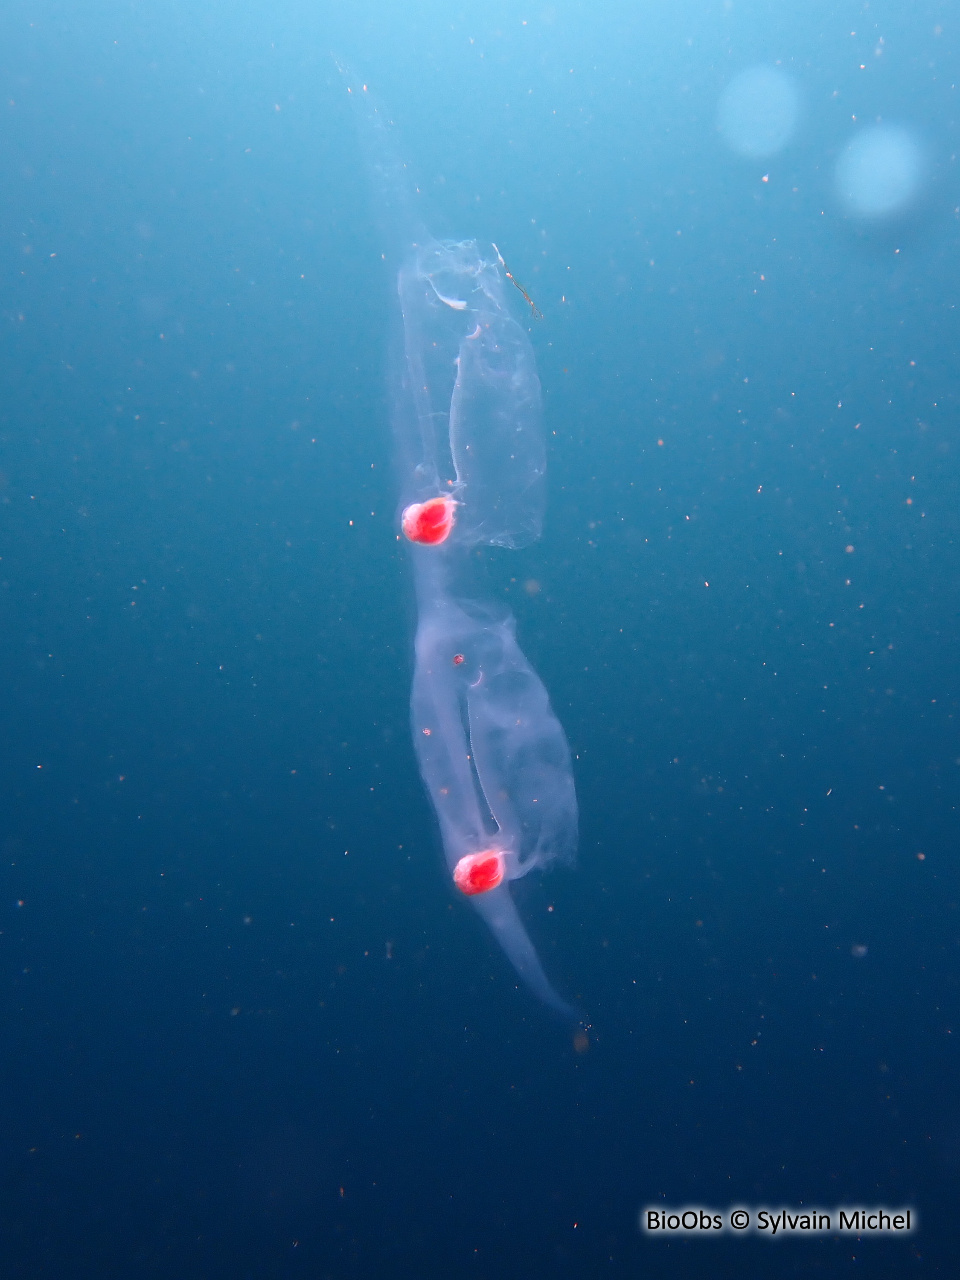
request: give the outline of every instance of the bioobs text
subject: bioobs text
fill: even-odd
[[[747,1208],[740,1206],[721,1211],[695,1206],[674,1209],[645,1207],[640,1213],[639,1224],[643,1233],[657,1235],[733,1232],[739,1234],[750,1232],[772,1238],[784,1235],[853,1234],[859,1237],[912,1232],[918,1226],[916,1209],[906,1207],[897,1209],[847,1206],[829,1209]]]

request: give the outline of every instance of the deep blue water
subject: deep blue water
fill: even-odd
[[[0,988],[3,1000],[0,1274],[21,1278],[504,1277],[954,1276],[960,1242],[958,742],[960,214],[960,5],[923,0],[794,5],[718,0],[400,5],[9,0],[0,16]],[[387,382],[396,268],[332,51],[348,59],[388,107],[437,234],[495,240],[545,315],[529,325],[545,396],[549,459],[548,526],[534,548],[491,554],[491,570],[571,740],[581,812],[580,863],[523,886],[520,903],[552,977],[593,1016],[587,1053],[524,990],[475,915],[451,893],[408,735],[413,609],[408,564],[397,542]],[[908,1238],[650,1239],[637,1230],[641,1205],[913,1205],[922,1226]],[[796,97],[795,121],[764,155],[764,110],[742,124],[754,143],[717,128],[736,77],[763,65]],[[864,136],[893,149],[841,176]],[[870,210],[881,160],[891,208]]]

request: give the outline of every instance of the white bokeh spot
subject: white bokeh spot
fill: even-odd
[[[922,176],[923,162],[921,147],[912,133],[905,128],[892,126],[876,126],[863,131],[855,137],[838,159],[836,170],[836,186],[841,203],[848,213],[864,219],[881,219],[903,211],[916,197]]]
[[[742,72],[729,83],[721,96],[718,107],[717,126],[724,141],[733,151],[747,158],[763,159],[778,153],[793,136],[799,116],[800,94],[793,78],[775,67],[760,65]]]

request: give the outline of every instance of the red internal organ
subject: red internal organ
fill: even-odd
[[[455,524],[456,501],[451,497],[439,496],[420,503],[413,503],[404,509],[401,519],[403,533],[410,541],[426,545],[438,545],[447,539]]]
[[[504,878],[504,858],[501,851],[493,849],[488,849],[480,852],[463,856],[456,865],[453,872],[454,883],[467,897],[487,892],[499,886]]]

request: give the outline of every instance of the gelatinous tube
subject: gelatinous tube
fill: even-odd
[[[543,519],[545,459],[540,386],[531,342],[509,307],[519,289],[537,316],[536,306],[508,272],[497,247],[481,248],[475,241],[433,240],[417,220],[414,195],[392,139],[392,123],[338,62],[352,98],[364,117],[361,134],[380,201],[383,233],[397,245],[402,264],[396,277],[403,331],[392,401],[400,491],[400,526],[410,548],[418,608],[411,714],[413,736],[424,785],[436,814],[452,885],[468,898],[493,933],[521,979],[540,1000],[580,1030],[575,1040],[585,1047],[585,1019],[550,984],[511,896],[510,882],[559,861],[572,862],[577,841],[577,808],[569,747],[543,685],[517,644],[513,616],[473,587],[473,563],[480,547],[523,548],[539,536]]]
[[[471,591],[470,554],[479,544],[520,547],[538,536],[542,519],[545,468],[538,381],[529,337],[507,310],[501,259],[497,253],[483,254],[473,242],[432,242],[416,249],[398,276],[404,326],[404,361],[396,422],[405,490],[401,526],[411,545],[418,605],[415,672],[411,703],[413,734],[424,784],[437,815],[446,858],[455,885],[470,898],[526,984],[550,1007],[578,1024],[583,1018],[552,989],[510,895],[509,882],[558,860],[571,861],[576,847],[577,809],[569,748],[543,685],[518,646],[513,617]]]

